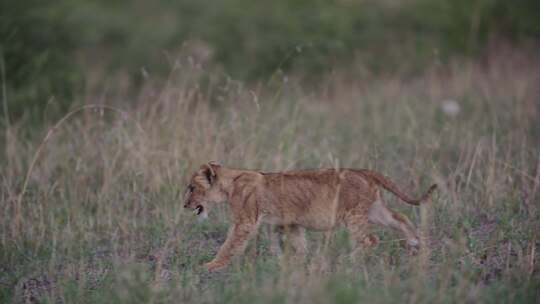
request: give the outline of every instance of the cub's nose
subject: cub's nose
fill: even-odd
[[[189,208],[188,204],[184,204],[184,208]]]

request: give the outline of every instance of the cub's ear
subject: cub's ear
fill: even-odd
[[[216,168],[221,167],[221,164],[219,162],[215,161],[209,161],[208,164],[210,166],[212,166]]]
[[[217,175],[217,173],[216,173],[220,166],[220,165],[215,162],[209,162],[201,167],[210,185],[212,185],[216,179]]]

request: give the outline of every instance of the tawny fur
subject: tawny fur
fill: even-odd
[[[329,230],[343,224],[349,231],[356,246],[369,246],[377,244],[378,240],[376,236],[369,234],[369,226],[374,223],[393,228],[402,233],[410,246],[419,246],[419,240],[415,228],[407,217],[387,208],[384,203],[380,191],[381,187],[393,193],[408,204],[417,205],[429,198],[436,185],[432,185],[420,199],[413,199],[402,191],[390,180],[377,172],[369,170],[343,169],[321,169],[272,173],[225,168],[212,162],[203,166],[193,175],[185,196],[185,207],[198,210],[206,215],[212,204],[228,202],[232,216],[233,224],[230,229],[227,239],[213,260],[205,265],[210,270],[225,267],[233,256],[242,252],[250,239],[256,232],[260,223],[269,223],[277,226],[279,231],[287,231],[287,239],[297,254],[305,254],[306,244],[304,233],[304,228],[322,231]]]

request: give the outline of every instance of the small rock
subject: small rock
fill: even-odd
[[[442,102],[441,108],[443,112],[447,115],[451,117],[454,117],[459,114],[459,113],[461,109],[459,103],[455,100],[451,99],[447,99]]]

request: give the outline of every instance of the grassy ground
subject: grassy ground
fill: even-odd
[[[272,303],[441,302],[536,302],[540,297],[539,237],[540,147],[540,63],[528,55],[502,52],[488,57],[483,63],[462,62],[429,70],[418,76],[365,77],[352,82],[333,75],[315,91],[303,90],[292,81],[278,81],[250,90],[233,81],[201,87],[196,67],[175,70],[168,82],[147,85],[135,99],[128,94],[111,92],[97,97],[87,96],[82,104],[105,104],[115,109],[83,109],[67,117],[57,127],[29,133],[24,122],[4,125],[4,159],[0,161],[0,302],[32,301],[81,303],[100,302]],[[234,260],[231,266],[218,273],[207,273],[200,265],[210,259],[224,240],[229,222],[226,208],[213,211],[208,222],[199,223],[191,212],[184,212],[180,198],[190,174],[204,162],[215,159],[227,166],[268,170],[337,166],[376,169],[393,178],[400,185],[420,194],[433,181],[440,186],[431,203],[418,208],[409,207],[387,194],[392,207],[408,215],[417,225],[426,245],[417,256],[409,256],[392,230],[377,231],[382,243],[358,258],[351,258],[347,231],[338,230],[326,236],[310,231],[310,255],[304,265],[270,255],[268,230],[263,226],[256,241],[252,241],[245,255]]]

